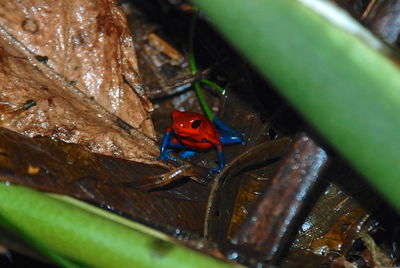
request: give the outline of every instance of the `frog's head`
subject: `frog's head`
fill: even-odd
[[[196,113],[192,112],[183,112],[176,110],[175,109],[172,113],[172,128],[177,135],[183,137],[188,137],[197,136],[202,134],[202,122],[204,119],[204,117]]]

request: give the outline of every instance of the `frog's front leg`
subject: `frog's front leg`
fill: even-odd
[[[173,151],[173,149],[168,149],[171,148],[181,148],[184,146],[176,139],[171,137],[172,133],[172,129],[170,128],[169,127],[166,131],[166,132],[163,137],[161,146],[160,147],[160,156],[157,158],[156,159],[157,161],[162,160],[168,160],[177,161],[177,159],[173,157],[171,157],[169,153]]]

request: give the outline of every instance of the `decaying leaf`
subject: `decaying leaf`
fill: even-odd
[[[120,9],[114,0],[68,1],[44,1],[0,2],[0,128],[0,180],[21,184],[41,190],[64,194],[100,204],[152,225],[179,228],[200,234],[202,229],[208,189],[191,182],[176,185],[171,189],[147,191],[155,187],[161,187],[181,177],[189,176],[205,178],[208,170],[185,163],[180,166],[153,160],[160,154],[150,116],[152,105],[142,91],[132,37]]]
[[[232,161],[231,166],[226,169],[217,177],[210,194],[206,220],[205,233],[206,238],[210,240],[215,241],[222,247],[229,248],[229,243],[235,233],[243,223],[248,214],[247,210],[251,208],[262,189],[268,186],[271,177],[277,166],[277,160],[285,153],[290,142],[289,138],[284,138],[276,140],[268,141],[260,144],[247,151]]]
[[[292,244],[288,254],[283,261],[282,267],[297,267],[293,265],[294,261],[305,263],[304,267],[315,267],[315,261],[320,263],[331,263],[335,267],[352,267],[352,263],[347,261],[345,257],[360,234],[361,230],[368,228],[369,211],[362,207],[354,197],[350,196],[335,184],[330,184],[325,191],[324,194],[319,197],[300,228]],[[340,174],[348,181],[354,180],[356,178]],[[335,177],[339,175],[338,168],[336,165]],[[324,176],[328,179],[328,174]]]
[[[0,76],[1,126],[5,127],[30,136],[45,135],[68,142],[83,144],[92,151],[138,161],[150,162],[157,154],[157,147],[154,141],[155,134],[150,118],[152,106],[143,93],[141,89],[132,37],[120,9],[113,0],[71,1],[39,1],[5,2],[0,3],[0,48],[1,57]],[[131,136],[117,124],[129,129]]]
[[[146,17],[146,12],[134,12],[141,9],[138,6],[138,2],[132,1],[124,2],[124,6],[127,13],[129,23],[134,30],[135,34],[135,46],[137,50],[138,62],[144,90],[152,97],[158,97],[176,93],[190,87],[190,83],[194,81],[194,75],[190,74],[188,59],[187,55],[180,51],[172,44],[167,41],[160,33],[165,26],[157,24],[150,19]],[[153,10],[160,8],[148,1],[146,3],[142,2],[141,5],[145,5],[148,9]],[[179,32],[178,27],[173,27],[174,33]],[[179,22],[183,28],[182,22]]]
[[[365,245],[369,251],[370,253],[375,266],[380,267],[392,267],[394,262],[394,260],[392,259],[381,249],[376,244],[373,238],[366,232],[362,232],[360,235]]]
[[[165,189],[158,191],[148,191],[149,186],[153,187],[161,183],[163,174],[168,173],[168,169],[156,165],[136,162],[89,152],[81,145],[64,143],[60,141],[55,141],[47,137],[30,138],[6,129],[0,129],[0,180],[29,186],[37,189],[64,194],[85,200],[101,204],[110,209],[125,213],[129,217],[143,221],[149,224],[158,226],[178,228],[200,234],[202,230],[208,193],[208,187],[200,187],[197,183],[190,181],[186,183],[176,185],[171,190]]]

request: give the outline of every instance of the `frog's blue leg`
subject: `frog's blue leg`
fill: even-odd
[[[241,133],[231,128],[225,124],[217,117],[215,117],[213,121],[213,122],[218,129],[219,131],[220,136],[220,140],[222,144],[236,144],[240,143],[244,145],[247,143],[244,139],[244,133]]]
[[[222,149],[222,142],[215,139],[211,137],[208,137],[208,139],[204,139],[205,142],[211,142],[216,147],[218,160],[218,168],[212,169],[209,171],[213,172],[218,173],[227,165]]]
[[[213,121],[213,124],[217,127],[219,134],[220,138],[219,139],[220,144],[224,145],[227,144],[236,144],[240,143],[244,145],[246,144],[245,140],[244,139],[244,133],[241,133],[231,128],[225,124],[217,117],[215,117]],[[215,142],[215,141],[212,143],[216,144],[217,150],[217,154],[219,162],[219,167],[211,170],[213,172],[220,172],[226,165],[226,161],[222,150],[222,146],[218,146]]]
[[[188,150],[183,151],[180,155],[182,158],[186,159],[191,157],[195,155],[196,153],[196,152]]]
[[[217,117],[214,117],[213,122],[217,127],[218,129],[223,130],[227,132],[233,133],[237,133],[238,132],[228,126],[224,123]]]
[[[156,159],[157,161],[161,160],[165,160],[164,161],[168,159],[173,161],[177,161],[177,159],[173,157],[170,156],[169,153],[174,150],[172,149],[167,149],[170,148],[181,148],[184,146],[179,142],[174,142],[172,138],[171,137],[171,131],[167,131],[164,135],[163,138],[162,143],[160,147],[160,156],[157,158]]]
[[[232,134],[234,133],[223,131],[225,130],[221,130],[219,131],[220,137],[220,141],[223,145],[230,144],[238,144],[240,143],[245,144],[244,138],[242,134],[236,132],[236,135]]]
[[[227,165],[224,155],[222,151],[218,151],[217,149],[218,164],[218,168],[211,169],[210,171],[216,173],[222,172],[220,171]]]

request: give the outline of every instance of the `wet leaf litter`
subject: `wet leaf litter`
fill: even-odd
[[[161,221],[170,209],[154,207],[156,203],[168,205],[168,194],[162,193],[165,197],[157,201],[147,190],[173,181],[203,169],[192,167],[186,162],[186,169],[154,160],[159,151],[150,117],[153,106],[142,90],[132,36],[126,22],[125,16],[117,3],[112,1],[72,2],[51,2],[35,1],[31,3],[3,3],[0,7],[7,16],[1,17],[1,93],[1,126],[7,128],[2,131],[4,145],[2,151],[4,169],[3,180],[29,185],[38,189],[66,194],[108,206],[155,225],[160,224],[175,226],[176,224]],[[172,221],[182,218],[182,228],[192,230],[201,229],[201,224],[185,224],[203,216],[199,215],[188,216],[189,211],[198,211],[196,202],[177,211],[182,217],[170,217]],[[101,177],[105,180],[101,184],[109,190],[101,190],[98,181]],[[105,155],[112,161],[107,163],[97,158]],[[120,193],[111,191],[112,185],[119,185]],[[28,180],[27,176],[39,177],[44,180],[33,179]],[[177,204],[181,197],[171,198]],[[51,30],[46,26],[53,21]],[[143,206],[139,208],[138,199]],[[13,130],[22,134],[18,136]],[[153,216],[160,218],[154,221]],[[114,196],[126,197],[118,199]],[[138,215],[134,210],[140,211]],[[100,168],[100,173],[95,169]]]
[[[0,173],[2,180],[28,186],[45,191],[65,194],[96,204],[174,235],[186,241],[196,241],[204,235],[207,239],[206,247],[217,248],[213,254],[251,266],[262,264],[265,258],[246,248],[237,247],[237,232],[245,234],[247,227],[243,225],[273,181],[282,156],[290,153],[290,144],[303,123],[280,98],[272,93],[261,93],[256,87],[268,88],[241,59],[229,49],[221,51],[222,40],[213,41],[212,31],[201,21],[195,35],[195,46],[204,58],[198,60],[201,70],[195,75],[189,74],[187,55],[187,32],[193,8],[185,2],[172,1],[161,4],[151,0],[147,4],[123,1],[122,6],[128,15],[128,19],[116,1],[57,1],[51,2],[33,1],[29,5],[10,3],[0,4],[0,9],[6,16],[0,17],[0,74],[1,88]],[[213,78],[226,88],[226,95],[220,95],[205,86],[205,94],[213,112],[222,118],[228,125],[246,133],[247,146],[224,147],[228,161],[228,167],[216,178],[207,176],[209,168],[216,165],[214,151],[202,153],[188,160],[181,160],[177,163],[156,161],[162,134],[171,121],[170,114],[173,109],[203,113],[190,85],[204,77]],[[289,267],[305,260],[311,264],[335,262],[354,263],[353,259],[343,258],[347,254],[356,254],[353,244],[358,241],[359,229],[368,230],[370,212],[362,209],[351,197],[346,196],[330,203],[312,211],[293,242],[288,256],[276,255],[273,259]],[[321,213],[333,208],[341,211],[325,224],[318,221]],[[337,195],[336,184],[328,187],[322,201]],[[153,7],[171,20],[164,25],[166,19],[154,19]],[[269,99],[275,99],[266,106],[254,99]],[[362,236],[371,252],[376,245]],[[287,249],[288,241],[281,241],[278,248]],[[347,217],[340,213],[348,213],[347,205],[355,210]],[[128,20],[132,25],[133,36],[128,27]],[[171,35],[171,29],[179,29]],[[332,258],[332,252],[340,252]]]

